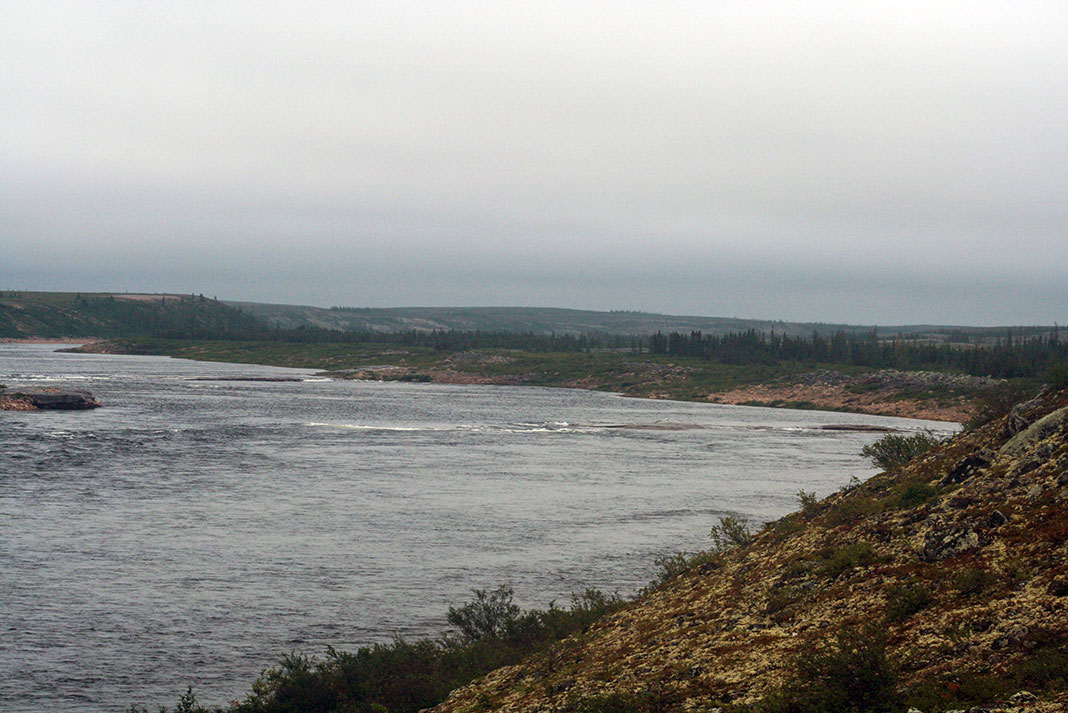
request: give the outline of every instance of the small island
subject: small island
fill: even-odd
[[[14,390],[0,389],[0,410],[13,411],[57,410],[84,410],[97,408],[101,406],[101,402],[88,391],[80,389],[38,388],[30,388]]]

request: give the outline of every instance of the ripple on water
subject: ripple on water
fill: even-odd
[[[0,709],[15,711],[125,710],[130,704],[171,707],[189,684],[203,703],[220,703],[244,694],[259,671],[293,648],[321,654],[329,644],[344,650],[399,635],[414,637],[439,634],[448,606],[468,600],[471,590],[510,582],[524,606],[543,606],[588,586],[632,592],[652,576],[655,555],[706,547],[708,529],[722,513],[766,520],[794,508],[798,489],[826,493],[869,469],[856,453],[878,434],[819,431],[821,424],[870,422],[909,427],[899,419],[630,400],[606,394],[533,388],[455,387],[323,380],[298,370],[299,382],[228,382],[213,390],[190,378],[293,375],[286,370],[152,358],[53,353],[43,345],[0,345],[0,383],[13,383],[12,374],[65,383],[90,380],[106,407],[89,413],[10,414],[0,435],[0,586],[5,602],[0,614]],[[664,423],[695,424],[700,429],[665,430]]]

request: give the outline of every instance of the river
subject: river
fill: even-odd
[[[221,704],[244,695],[259,672],[289,651],[323,653],[328,645],[347,650],[389,638],[432,636],[444,630],[447,607],[468,601],[471,589],[512,584],[519,604],[541,607],[588,587],[629,595],[653,577],[657,555],[708,548],[708,530],[725,514],[761,523],[796,509],[799,489],[823,495],[873,471],[857,454],[879,434],[821,429],[828,424],[869,424],[946,432],[949,424],[859,415],[626,399],[610,394],[563,389],[387,383],[327,380],[310,371],[144,357],[58,353],[54,345],[0,344],[0,382],[10,387],[53,385],[89,388],[105,407],[85,412],[0,412],[0,711],[123,711],[131,704],[173,706],[189,684],[202,703]]]

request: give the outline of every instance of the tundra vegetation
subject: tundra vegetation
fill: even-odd
[[[861,454],[866,458],[870,459],[873,465],[883,470],[892,470],[901,467],[913,459],[927,452],[941,441],[939,437],[928,431],[912,434],[913,435],[888,434],[872,444],[863,447]]]

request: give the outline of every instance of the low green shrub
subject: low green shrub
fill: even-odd
[[[423,373],[407,373],[396,376],[395,381],[405,382],[426,383],[432,381],[432,377],[430,375]]]
[[[934,603],[935,599],[930,589],[924,584],[914,582],[887,588],[886,597],[885,613],[888,620],[894,622],[901,622]]]
[[[830,640],[815,648],[805,647],[792,659],[790,676],[782,688],[757,703],[723,707],[724,713],[880,713],[898,710],[902,701],[896,690],[898,680],[897,667],[887,653],[885,633],[877,624],[841,627]]]
[[[352,653],[329,649],[323,658],[298,654],[283,655],[278,665],[263,672],[244,700],[229,704],[224,713],[414,713],[440,703],[453,690],[494,669],[515,663],[531,654],[549,650],[557,640],[585,631],[598,619],[623,605],[622,599],[591,589],[573,596],[570,608],[561,608],[552,603],[545,610],[520,611],[512,602],[512,588],[503,586],[492,591],[476,590],[474,601],[450,610],[449,621],[460,628],[460,634],[409,642],[399,638],[391,643],[363,647]],[[174,713],[223,713],[224,709],[200,707],[191,690],[182,696]],[[144,708],[131,707],[128,713],[148,713]]]
[[[805,526],[806,521],[801,512],[795,512],[769,523],[764,527],[764,531],[768,533],[773,543],[780,543],[784,541],[789,537],[803,530]]]
[[[1062,363],[1051,366],[1044,378],[1045,382],[1050,386],[1051,390],[1059,390],[1068,387],[1068,363]]]
[[[737,547],[744,547],[752,541],[753,535],[746,520],[736,518],[732,516],[721,517],[718,525],[711,527],[710,535],[714,542],[717,550],[722,551]]]
[[[803,490],[799,490],[797,494],[801,515],[806,519],[810,519],[818,514],[820,501],[816,496],[814,492],[807,492]]]
[[[832,527],[851,524],[870,515],[880,512],[882,508],[881,503],[873,498],[851,496],[840,499],[829,508],[825,517],[826,524]]]
[[[911,435],[888,434],[873,443],[862,448],[861,455],[871,460],[874,465],[884,471],[897,469],[941,443],[941,439],[928,430]]]
[[[1006,382],[984,392],[975,401],[976,405],[971,416],[964,424],[967,429],[977,428],[1008,414],[1014,405],[1027,400],[1031,395],[1031,388],[1019,383]]]
[[[174,713],[222,713],[223,709],[219,708],[205,708],[198,703],[191,687],[188,687],[186,692],[179,697],[179,704],[174,708]],[[127,708],[126,713],[149,713],[148,708],[132,705]],[[160,707],[160,713],[168,713],[168,709],[164,707]]]
[[[680,576],[686,572],[699,568],[714,568],[720,565],[721,554],[716,551],[705,551],[689,555],[683,552],[677,552],[673,554],[657,557],[653,560],[657,568],[653,579],[646,586],[641,589],[641,594],[647,594]]]
[[[1057,644],[1047,644],[1034,649],[1021,659],[1011,673],[1021,687],[1029,687],[1037,689],[1044,689],[1052,687],[1063,689],[1068,683],[1068,646],[1062,641]]]
[[[659,556],[654,559],[654,563],[657,568],[654,578],[646,587],[646,591],[650,591],[674,579],[689,569],[689,558],[684,552],[677,552],[671,555]]]
[[[774,619],[779,620],[786,618],[786,611],[804,599],[804,590],[796,586],[786,585],[770,588],[767,593],[767,599],[764,612]]]
[[[503,635],[509,627],[514,626],[521,612],[520,608],[513,603],[514,590],[510,586],[502,585],[492,592],[484,590],[473,590],[475,599],[460,607],[449,607],[447,621],[458,628],[465,639],[469,641],[476,641],[483,638]]]
[[[927,482],[909,481],[896,484],[893,488],[890,496],[883,504],[883,509],[905,509],[919,506],[935,498],[938,493],[937,488]]]
[[[864,541],[853,542],[838,547],[821,550],[818,555],[821,561],[817,569],[818,574],[827,577],[834,578],[859,566],[867,566],[877,561],[874,552],[870,544]]]
[[[997,577],[987,569],[978,567],[966,567],[955,573],[950,582],[959,594],[967,596],[981,593],[996,582]]]
[[[909,707],[924,711],[965,710],[982,703],[988,703],[999,698],[1003,698],[1012,692],[1008,688],[1005,681],[992,674],[964,671],[934,680],[919,681],[909,686],[903,697]]]
[[[662,693],[646,691],[631,693],[615,693],[591,696],[577,696],[568,698],[562,709],[562,713],[659,713],[665,710],[667,702]]]

